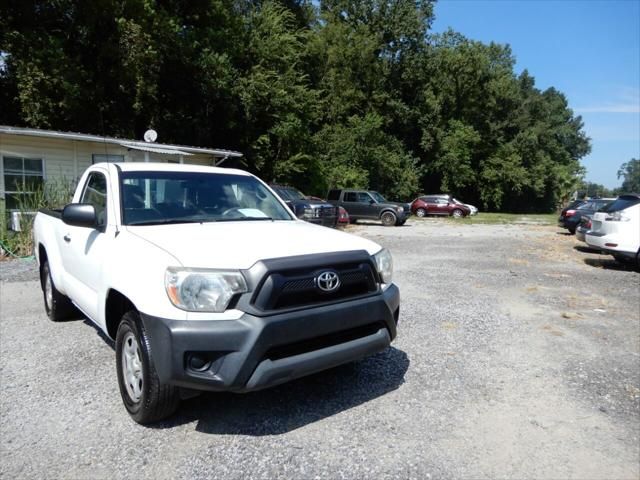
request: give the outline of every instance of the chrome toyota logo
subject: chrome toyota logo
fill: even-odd
[[[316,283],[319,289],[325,292],[332,292],[338,289],[340,285],[340,280],[337,273],[330,271],[325,271],[316,276]]]

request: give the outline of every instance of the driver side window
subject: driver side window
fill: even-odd
[[[106,225],[107,215],[106,207],[107,201],[107,185],[106,178],[102,173],[92,172],[89,176],[80,200],[81,203],[87,203],[94,206],[96,213],[97,227],[103,227]]]
[[[357,201],[360,203],[366,203],[368,204],[372,199],[368,193],[364,192],[358,192],[357,195]]]

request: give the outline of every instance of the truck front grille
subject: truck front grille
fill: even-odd
[[[263,311],[271,311],[306,306],[310,306],[346,300],[379,291],[373,265],[369,262],[352,263],[327,265],[303,269],[276,271],[268,272],[253,298],[252,304],[256,308]],[[325,292],[318,288],[316,279],[318,275],[327,270],[337,273],[340,280],[340,286],[334,292]]]

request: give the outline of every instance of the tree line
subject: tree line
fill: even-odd
[[[538,90],[530,72],[515,73],[515,59],[508,45],[477,42],[453,31],[433,34],[434,3],[426,0],[333,0],[314,2],[305,0],[261,1],[235,0],[92,0],[4,0],[0,7],[0,123],[136,138],[151,126],[159,132],[161,142],[237,149],[245,154],[246,167],[266,180],[295,185],[310,194],[324,195],[329,187],[374,188],[393,198],[408,200],[420,193],[448,192],[486,209],[516,211],[548,211],[577,188],[583,171],[578,161],[591,150],[580,117],[573,114],[564,95],[555,89]]]

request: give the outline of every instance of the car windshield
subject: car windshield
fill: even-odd
[[[193,223],[231,221],[294,220],[271,192],[254,177],[242,175],[175,171],[134,171],[121,173],[121,196],[123,220],[123,225],[152,225],[176,223]]]
[[[453,202],[457,204],[464,205],[464,203],[455,198],[453,198]]]
[[[619,211],[624,210],[633,206],[640,203],[640,197],[633,195],[623,195],[611,203],[600,209],[601,212],[613,213]]]
[[[305,196],[298,190],[297,189],[288,187],[289,188],[284,188],[280,190],[284,191],[291,201],[292,200],[304,200]]]
[[[381,194],[375,191],[370,191],[371,196],[379,203],[386,203],[387,201]]]

